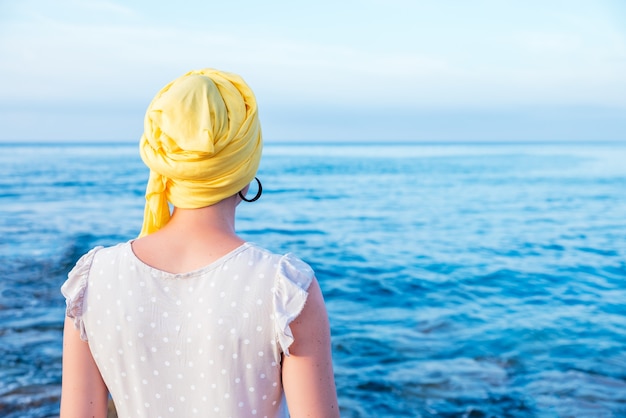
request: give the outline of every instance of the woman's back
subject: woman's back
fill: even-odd
[[[77,263],[65,291],[71,291],[73,277],[76,284],[88,277],[83,303],[87,308],[82,316],[82,324],[95,361],[114,400],[119,416],[192,416],[196,414],[223,416],[282,416],[286,414],[281,379],[281,355],[291,342],[287,323],[300,312],[306,300],[306,291],[313,278],[313,271],[296,257],[276,255],[247,242],[209,265],[194,271],[180,274],[168,273],[149,266],[134,256],[130,242],[113,247],[92,251]]]

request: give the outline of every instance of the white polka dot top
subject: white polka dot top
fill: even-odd
[[[206,267],[185,274],[172,274],[151,267],[137,259],[129,242],[107,248],[96,247],[79,260],[61,289],[67,303],[67,315],[72,318],[83,339],[88,342],[95,361],[110,392],[120,418],[135,417],[288,417],[281,381],[281,354],[289,355],[288,348],[294,339],[288,325],[302,311],[314,273],[308,265],[292,255],[276,255],[253,244],[246,243]]]

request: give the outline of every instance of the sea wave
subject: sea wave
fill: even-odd
[[[332,343],[340,405],[343,417],[626,416],[626,246],[626,145],[402,145],[394,147],[269,145],[259,173],[266,192],[259,202],[240,206],[237,223],[241,236],[275,251],[295,253],[314,267],[327,302],[333,336]],[[58,288],[79,256],[96,245],[109,245],[134,238],[142,225],[145,171],[132,145],[51,145],[47,146],[3,145],[0,161],[0,357],[0,415],[8,417],[42,417],[58,415],[64,303]]]

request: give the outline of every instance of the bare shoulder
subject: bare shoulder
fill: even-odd
[[[283,358],[283,382],[289,410],[291,417],[295,418],[312,416],[334,418],[339,416],[339,410],[337,400],[332,361],[330,332],[327,312],[321,290],[315,278],[311,283],[307,300],[301,313],[290,325],[295,340],[289,348],[290,355]]]
[[[294,320],[290,325],[291,330],[294,335],[294,342],[290,348],[290,352],[297,355],[311,347],[311,342],[318,344],[330,344],[330,340],[329,321],[324,299],[318,281],[314,277],[308,289],[308,296],[304,307],[301,313]]]

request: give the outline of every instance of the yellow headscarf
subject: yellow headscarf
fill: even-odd
[[[146,201],[143,225],[140,236],[145,236],[158,230],[170,220],[168,201],[178,208],[198,208],[211,205],[237,193],[253,180],[259,166],[262,147],[262,138],[255,97],[248,85],[237,75],[212,69],[204,69],[190,72],[166,85],[151,102],[146,113],[140,145],[141,158],[150,169],[150,175],[146,191]]]

